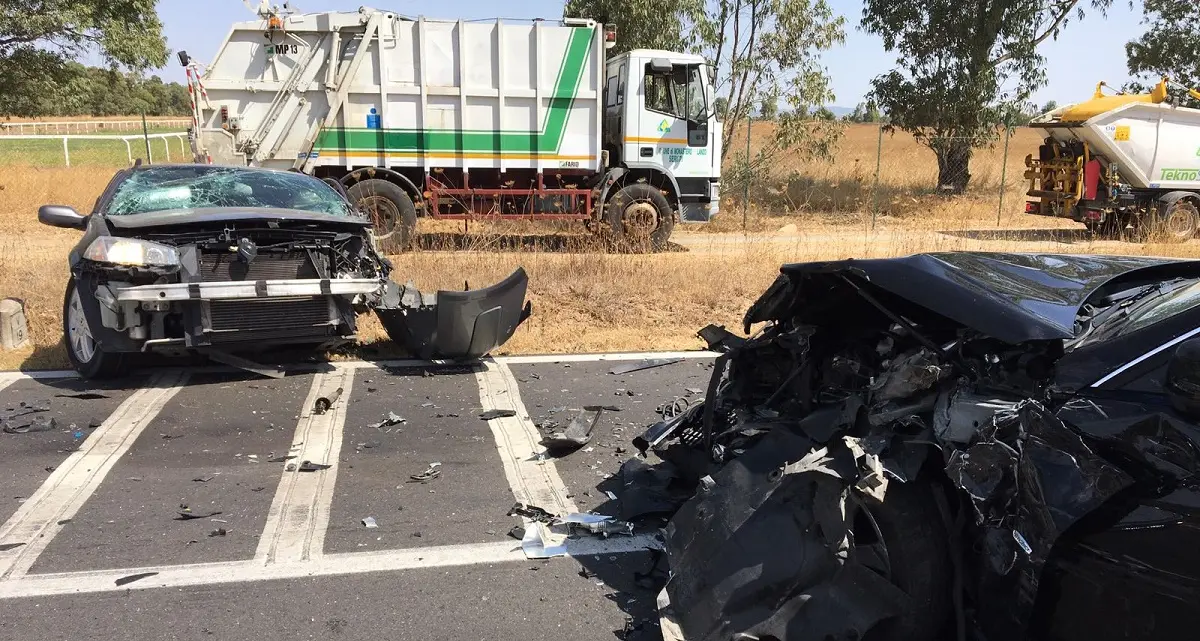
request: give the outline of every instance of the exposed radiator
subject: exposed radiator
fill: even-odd
[[[318,335],[330,327],[330,321],[334,318],[329,301],[326,297],[298,297],[290,298],[232,300],[218,300],[209,302],[209,319],[211,329],[215,332],[234,330],[244,331],[313,329],[313,334]]]
[[[319,277],[306,252],[268,253],[261,253],[249,264],[239,261],[236,254],[204,252],[200,254],[200,275],[203,282],[223,281],[307,279]]]

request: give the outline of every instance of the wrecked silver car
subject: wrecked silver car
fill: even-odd
[[[745,330],[765,324],[748,340],[711,326],[701,333],[720,354],[703,404],[652,427],[634,443],[657,454],[678,481],[694,489],[666,526],[666,546],[671,573],[662,600],[664,618],[689,641],[745,640],[1122,639],[1193,638],[1200,623],[1200,477],[1200,262],[1121,257],[954,253],[790,265],[745,315]]]
[[[481,356],[508,339],[530,312],[523,304],[527,280],[521,269],[507,280],[505,288],[420,295],[411,285],[403,289],[388,279],[393,265],[376,250],[369,220],[349,203],[340,185],[293,172],[206,165],[137,166],[117,173],[99,198],[91,215],[83,216],[66,206],[41,206],[38,220],[47,225],[84,230],[83,237],[69,255],[71,277],[66,289],[63,311],[64,337],[71,362],[84,377],[116,376],[126,368],[128,354],[198,352],[234,365],[249,363],[234,353],[263,351],[287,344],[329,349],[356,339],[356,314],[375,309],[389,328],[403,325],[407,330],[392,339],[429,358],[471,358]],[[409,317],[440,319],[431,326],[402,322]],[[417,292],[406,298],[401,291]]]

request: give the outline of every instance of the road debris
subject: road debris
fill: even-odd
[[[367,528],[377,528],[378,526],[375,518],[368,516],[361,520],[362,525]]]
[[[491,409],[483,412],[479,414],[479,418],[486,421],[495,419],[512,417],[516,416],[516,412],[514,410],[504,409]]]
[[[226,528],[222,527],[217,528],[212,530],[208,533],[208,537],[212,538],[217,537],[222,537],[226,536],[228,532]]]
[[[0,552],[8,551],[25,545],[27,544],[24,542],[15,542],[13,543],[0,543]]]
[[[90,391],[82,391],[80,392],[55,394],[55,397],[62,398],[69,398],[83,400],[92,400],[107,399],[111,397],[106,394]]]
[[[575,450],[587,444],[590,440],[593,432],[604,410],[598,408],[593,410],[585,409],[581,410],[571,421],[565,430],[555,432],[542,438],[540,443],[553,453],[561,453],[567,450]]]
[[[327,396],[318,397],[314,403],[313,413],[317,415],[322,415],[326,413],[340,397],[343,392],[343,388],[339,386],[336,390]]]
[[[295,459],[298,456],[294,455],[281,455],[279,456],[274,456],[267,459],[267,462],[272,463],[280,463]]]
[[[370,424],[366,427],[377,429],[388,427],[400,424],[404,424],[408,421],[393,412],[389,412],[387,417],[375,423]]]
[[[424,483],[435,478],[440,477],[441,473],[441,462],[434,462],[429,464],[427,468],[422,473],[411,475],[409,482],[417,482]]]
[[[528,505],[519,502],[514,504],[506,514],[508,516],[518,516],[533,521],[545,523],[550,523],[554,521],[556,517],[552,514],[542,508],[532,505]]]
[[[144,572],[125,576],[115,579],[115,586],[123,586],[134,582],[143,579],[157,575],[158,572],[150,571],[152,572]]]
[[[556,521],[568,525],[568,530],[575,531],[581,530],[606,538],[613,535],[633,536],[634,524],[626,521],[617,520],[610,516],[587,513],[572,513]]]
[[[683,358],[666,358],[664,359],[649,359],[618,365],[610,370],[608,374],[615,375],[620,375],[682,362]]]
[[[30,417],[26,420],[18,419],[13,419],[4,423],[3,432],[10,434],[23,434],[53,431],[57,429],[57,423],[55,418],[39,415]]]
[[[331,468],[333,464],[324,464],[316,463],[306,460],[301,463],[297,469],[300,472],[312,472],[326,470]]]
[[[181,504],[177,512],[178,516],[175,520],[192,520],[210,518],[222,514],[220,510],[215,510],[193,511],[187,504]]]
[[[620,467],[620,476],[622,487],[620,498],[620,509],[621,517],[626,520],[633,520],[652,515],[671,515],[692,496],[684,483],[680,483],[677,472],[671,464],[665,462],[652,466],[639,458],[629,458]]]

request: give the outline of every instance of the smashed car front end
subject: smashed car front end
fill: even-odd
[[[72,256],[72,273],[83,296],[84,311],[97,341],[107,349],[120,352],[194,350],[256,351],[289,343],[332,347],[355,339],[357,313],[382,297],[390,265],[374,251],[366,226],[353,220],[317,220],[318,216],[283,212],[206,215],[201,212],[185,216],[151,214],[110,218],[111,228],[100,216],[91,219],[88,232]]]
[[[786,265],[781,276],[746,314],[746,332],[762,322],[761,331],[747,340],[710,326],[701,334],[720,352],[703,405],[653,427],[634,443],[655,453],[695,493],[672,517],[665,534],[671,574],[663,596],[664,615],[687,641],[738,639],[901,639],[974,638],[994,640],[1025,638],[1037,607],[1043,571],[1067,531],[1136,483],[1129,471],[1100,454],[1096,439],[1063,419],[1081,400],[1055,383],[1065,341],[1074,335],[1073,318],[1090,296],[1119,278],[1160,269],[1162,260],[963,255]]]

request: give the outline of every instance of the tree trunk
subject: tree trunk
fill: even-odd
[[[968,140],[950,140],[935,148],[938,164],[938,191],[943,194],[956,195],[964,193],[970,181],[969,165],[972,150]]]

